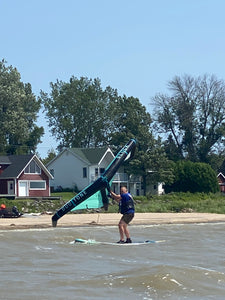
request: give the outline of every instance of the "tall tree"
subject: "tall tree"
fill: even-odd
[[[139,144],[140,150],[148,150],[148,145],[153,139],[151,132],[151,126],[152,120],[150,114],[146,110],[145,106],[141,104],[138,98],[130,97],[126,97],[125,95],[122,97],[118,97],[115,99],[111,99],[110,104],[111,119],[113,131],[111,133],[111,145],[123,146],[124,142],[131,138],[136,138]]]
[[[225,132],[225,84],[223,80],[219,80],[214,76],[203,75],[205,76],[195,78],[188,75],[181,77],[176,76],[173,80],[169,81],[168,85],[171,95],[166,95],[158,94],[153,99],[153,104],[155,105],[156,127],[163,137],[167,136],[166,149],[170,151],[170,154],[178,159],[186,158],[192,161],[209,162],[211,153],[219,150],[219,146],[224,144]],[[171,150],[177,148],[172,155]]]
[[[156,140],[153,139],[149,144],[147,149],[144,151],[138,149],[137,153],[134,159],[130,162],[129,169],[131,174],[136,174],[141,176],[142,180],[144,195],[146,195],[147,189],[148,184],[156,184],[160,182],[162,183],[171,184],[174,178],[173,171],[173,165],[171,161],[167,158],[160,139]]]
[[[113,115],[113,123],[114,131],[111,135],[111,144],[114,145],[120,146],[124,145],[124,142],[131,138],[135,138],[137,141],[137,147],[134,159],[125,166],[127,174],[135,174],[141,176],[143,185],[144,194],[146,194],[147,185],[150,183],[154,184],[158,182],[171,182],[172,175],[170,163],[166,156],[160,139],[156,140],[153,136],[151,128],[152,120],[150,115],[146,110],[145,106],[141,104],[138,98],[128,97],[124,96],[117,99],[115,103],[111,104],[111,111]]]
[[[96,77],[94,80],[83,77],[79,79],[73,76],[70,79],[69,83],[57,80],[56,83],[50,83],[51,87],[51,91],[50,95],[41,91],[40,99],[42,100],[48,118],[52,133],[60,143],[59,150],[63,147],[95,147],[104,145],[108,140],[108,135],[111,125],[110,119],[108,117],[108,106],[111,98],[117,96],[117,92],[109,87],[104,90],[102,89],[100,80]]]
[[[1,127],[0,136],[0,154],[21,154],[34,152],[38,143],[40,143],[40,139],[44,132],[43,127],[39,127],[35,124],[40,107],[40,101],[37,101],[35,96],[32,92],[31,85],[28,83],[24,84],[21,80],[19,72],[11,66],[6,66],[6,61],[2,60],[0,63],[0,129]]]
[[[70,82],[66,83],[58,80],[55,84],[51,83],[51,91],[50,96],[42,91],[40,96],[44,105],[52,132],[60,142],[59,150],[63,147],[97,147],[106,144],[110,146],[116,152],[131,138],[137,139],[138,143],[134,163],[126,166],[126,170],[129,174],[133,173],[142,176],[144,184],[144,189],[146,189],[147,180],[149,168],[152,170],[157,168],[157,178],[159,178],[159,168],[160,162],[166,166],[166,158],[151,132],[151,125],[152,121],[150,115],[137,98],[122,96],[118,96],[117,90],[108,87],[103,90],[99,79],[90,79],[83,77],[79,78],[71,77]]]

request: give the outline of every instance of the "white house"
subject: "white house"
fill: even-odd
[[[84,188],[92,182],[95,181],[110,163],[114,157],[114,156],[110,148],[72,148],[68,149],[64,149],[62,152],[46,165],[51,174],[55,174],[54,178],[51,182],[51,186],[56,190],[61,187],[66,188],[82,190]]]
[[[67,188],[80,191],[96,180],[105,170],[115,157],[110,148],[105,147],[103,148],[69,148],[65,149],[51,161],[46,166],[54,178],[51,180],[50,185],[53,190],[63,189]],[[141,181],[141,177],[133,175],[129,177],[124,171],[123,165],[114,176],[111,188],[114,192],[119,193],[121,185],[127,186],[129,191],[134,195],[143,195],[143,191]],[[151,192],[157,195],[158,191],[158,185],[156,188],[152,187]]]

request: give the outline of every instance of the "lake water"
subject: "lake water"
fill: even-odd
[[[95,239],[99,241],[115,242],[119,239],[117,227],[94,227],[55,228],[36,230],[0,231],[1,243],[0,267],[1,272],[0,289],[0,299],[8,300],[56,299],[120,299],[124,300],[153,299],[225,299],[225,241],[224,237],[225,223],[211,223],[207,224],[198,224],[143,226],[130,226],[130,230],[133,241],[137,241],[150,239],[155,240],[166,240],[162,243],[136,246],[121,246],[72,244],[75,238]]]

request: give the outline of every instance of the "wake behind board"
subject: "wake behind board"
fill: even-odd
[[[145,245],[150,244],[154,244],[162,242],[165,242],[163,241],[159,241],[149,240],[137,242],[127,243],[121,243],[123,244],[112,242],[105,242],[97,241],[92,239],[84,240],[86,239],[81,239],[77,238],[79,239],[75,239],[74,243],[77,244],[83,244],[100,245],[109,245],[128,246],[128,245],[131,246]]]

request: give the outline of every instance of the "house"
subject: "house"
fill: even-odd
[[[76,191],[80,191],[99,178],[115,157],[110,148],[104,147],[102,148],[69,148],[65,149],[51,161],[46,166],[54,178],[50,183],[52,190],[71,189]],[[122,185],[126,186],[133,196],[143,195],[142,179],[141,176],[132,175],[128,176],[124,171],[124,167],[122,165],[114,176],[111,187],[111,188],[115,193],[119,193]],[[162,184],[153,184],[148,186],[148,193],[162,195],[164,192]]]
[[[16,198],[23,197],[46,197],[50,196],[50,179],[54,179],[51,174],[35,154],[30,154],[28,155],[20,155],[0,156],[0,197],[12,197]]]
[[[217,176],[220,190],[221,192],[225,193],[225,177],[221,171]]]
[[[72,189],[76,191],[80,191],[100,177],[101,175],[112,161],[114,159],[114,155],[110,148],[104,147],[102,148],[70,148],[65,149],[51,161],[46,165],[48,169],[54,178],[50,184],[53,190],[67,189]],[[121,184],[127,186],[131,193],[135,194],[133,195],[141,194],[141,182],[139,177],[137,181],[135,180],[129,181],[128,175],[124,171],[123,165],[115,175],[113,179],[111,187],[114,192],[119,193]]]

